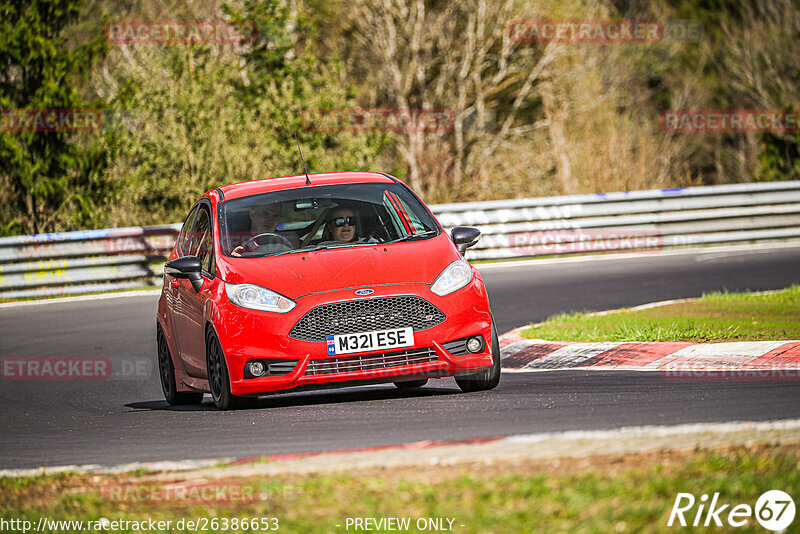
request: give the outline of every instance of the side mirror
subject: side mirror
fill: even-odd
[[[481,233],[479,229],[472,227],[458,226],[451,229],[451,239],[456,245],[460,253],[463,255],[469,247],[474,246],[479,240],[481,236]]]
[[[178,278],[188,279],[198,293],[203,283],[203,277],[201,273],[202,267],[200,259],[195,256],[182,256],[166,263],[164,271],[167,275]]]

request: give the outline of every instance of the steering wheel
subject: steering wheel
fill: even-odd
[[[255,242],[259,246],[274,244],[284,245],[288,249],[292,249],[293,247],[290,241],[285,237],[273,232],[266,232],[264,233],[258,234],[249,239],[241,245],[244,250],[251,250],[251,244]],[[271,239],[264,243],[259,243],[256,241],[263,237],[268,237]]]

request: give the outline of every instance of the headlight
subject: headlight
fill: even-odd
[[[473,276],[472,268],[466,260],[457,260],[447,266],[432,284],[431,289],[434,293],[440,296],[446,295],[465,286],[472,280]]]
[[[286,313],[295,307],[296,303],[272,291],[253,284],[244,284],[238,285],[225,283],[225,290],[230,301],[237,305],[247,308],[279,313]]]

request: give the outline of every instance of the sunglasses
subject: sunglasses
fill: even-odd
[[[346,225],[351,226],[355,225],[356,220],[354,216],[349,216],[347,217],[341,217],[335,218],[333,222],[336,227],[342,227]]]

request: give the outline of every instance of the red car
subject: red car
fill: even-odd
[[[476,228],[456,227],[449,237],[427,207],[404,183],[384,173],[346,172],[256,180],[210,190],[190,210],[165,269],[164,281],[157,312],[157,341],[160,376],[165,399],[171,404],[202,403],[203,393],[210,393],[218,409],[244,407],[255,397],[274,392],[391,382],[401,388],[424,386],[428,379],[452,376],[464,392],[493,389],[500,379],[500,353],[485,286],[479,272],[463,259],[463,252],[481,236]]]

